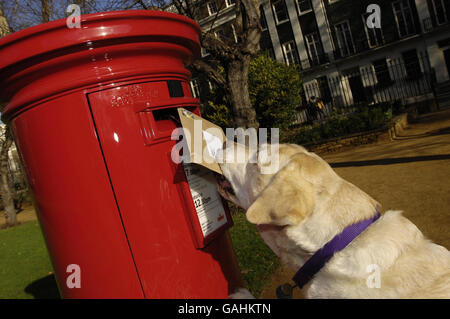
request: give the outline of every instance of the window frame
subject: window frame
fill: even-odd
[[[282,44],[282,48],[284,59],[286,64],[289,65],[293,65],[298,64],[298,57],[297,53],[296,44],[293,40],[291,40]],[[286,46],[288,45],[292,45],[292,47],[289,51],[289,53],[291,53],[293,57],[293,59],[292,64],[291,63],[288,58],[288,53],[286,50]]]
[[[416,79],[421,77],[423,73],[422,67],[420,59],[419,54],[416,48],[411,49],[407,50],[401,52],[401,55],[403,63],[407,78],[410,79]],[[414,53],[414,55],[408,56],[408,55],[412,53]],[[409,61],[406,60],[409,59]]]
[[[356,48],[354,43],[350,25],[349,20],[345,20],[341,22],[334,25],[334,27],[336,38],[338,43],[338,47],[340,51],[341,55],[341,57],[345,57],[350,56],[356,53]],[[348,39],[346,39],[346,37],[344,37],[345,39],[346,48],[348,53],[347,54],[343,54],[343,49],[340,42],[340,38],[338,35],[338,29],[337,31],[338,26],[343,25],[345,24],[348,28],[348,29],[350,37],[350,41],[353,49],[351,53],[350,48],[348,45]],[[344,36],[345,36],[345,32],[344,30]]]
[[[231,24],[231,28],[233,37],[235,43],[239,43],[238,42],[237,34],[235,29],[234,24]]]
[[[311,61],[314,65],[319,65],[321,60],[320,57],[320,53],[318,52],[322,51],[320,37],[317,31],[313,32],[305,35],[305,40],[308,53],[309,57]],[[315,52],[316,52],[316,62],[313,58],[313,56],[310,48],[312,43],[313,44]],[[311,42],[309,41],[309,37],[315,35],[317,40],[318,41]]]
[[[262,31],[268,30],[268,26],[266,17],[264,8],[261,5],[260,10],[260,14],[261,14],[260,18],[261,16],[260,22],[262,29]],[[264,23],[261,22],[265,21],[264,22]]]
[[[227,8],[228,8],[235,5],[235,0],[225,0],[226,9]],[[234,1],[234,3],[230,3],[230,1]]]
[[[295,1],[299,15],[302,15],[313,11],[313,6],[311,2],[311,0],[295,0]],[[310,9],[305,11],[301,11],[300,8],[299,1],[308,1],[310,5]]]
[[[191,93],[193,97],[199,99],[200,95],[200,84],[198,79],[191,79],[190,84]]]
[[[276,1],[272,1],[271,5],[272,9],[276,24],[277,25],[284,23],[289,21],[289,14],[286,5],[285,0],[274,0]],[[277,12],[275,8],[275,4],[281,2],[283,5],[286,16],[286,19],[279,21],[278,18]]]
[[[219,12],[219,8],[216,0],[212,0],[207,3],[207,8],[209,16],[211,16],[218,13]],[[211,4],[214,3],[215,5],[216,10],[215,12],[211,12],[210,4]]]
[[[449,22],[449,19],[446,10],[444,2],[443,1],[445,0],[431,0],[432,5],[433,9],[434,16],[436,20],[436,25],[441,26],[439,25],[443,25]],[[441,23],[440,22],[439,24],[437,11],[435,3],[437,1],[439,1],[443,10],[444,15],[445,19],[445,21]]]
[[[224,42],[226,38],[226,35],[224,30],[222,29],[216,29],[214,32],[214,37],[215,35],[216,39],[220,40]]]
[[[397,27],[398,34],[400,38],[405,38],[413,35],[416,34],[416,26],[414,20],[413,11],[411,7],[411,4],[409,0],[398,0],[394,2],[392,2],[392,7]],[[401,11],[403,20],[406,22],[405,16],[404,11],[405,13],[405,7],[402,7],[405,1],[408,5],[407,9],[409,10],[410,16],[412,23],[412,25],[413,31],[404,35],[401,34],[400,26],[396,9],[395,10],[395,6],[398,2],[400,4],[402,9]],[[407,29],[407,23],[405,26],[406,26]]]
[[[364,27],[368,45],[369,45],[369,48],[374,48],[385,44],[384,34],[382,28],[369,28],[366,23],[367,21],[367,17],[364,15],[371,15],[367,13],[363,13],[361,17],[362,17]],[[371,30],[373,30],[376,42],[378,43],[374,45],[372,45],[370,41],[370,37],[369,32],[370,34]],[[381,42],[380,42],[376,33],[376,30],[380,30],[379,31],[381,35]]]
[[[390,72],[388,61],[386,57],[371,61],[372,66],[374,71],[377,82],[377,85],[383,87],[387,87],[391,85],[393,81]],[[385,66],[385,70],[380,71],[379,66],[381,66],[381,62],[379,65],[378,62],[380,62],[383,61],[383,69]],[[378,64],[378,66],[375,65]],[[376,72],[379,71],[378,73]]]

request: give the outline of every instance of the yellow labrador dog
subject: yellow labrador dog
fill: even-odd
[[[340,234],[357,224],[366,222],[364,229],[343,248],[332,253],[329,259],[321,260],[321,256],[315,256],[323,265],[313,265],[316,269],[307,273],[311,278],[302,282],[302,292],[308,298],[450,298],[450,252],[445,248],[433,243],[424,237],[420,230],[399,211],[386,211],[377,219],[381,207],[378,202],[354,185],[340,178],[322,158],[298,145],[279,144],[279,167],[273,174],[261,174],[262,165],[254,162],[258,152],[239,145],[236,153],[245,154],[246,160],[241,163],[228,160],[220,166],[225,176],[217,183],[221,195],[246,210],[247,221],[256,224],[263,239],[285,265],[294,270],[299,270],[330,241],[341,241]],[[229,297],[236,298],[251,298],[250,293],[244,288]],[[224,153],[230,150],[226,147]]]

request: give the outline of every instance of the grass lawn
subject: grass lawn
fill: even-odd
[[[56,285],[52,274],[52,268],[42,234],[39,225],[37,221],[30,221],[16,227],[0,230],[0,298],[11,298],[16,299],[40,297],[38,298],[45,298],[58,296]]]
[[[54,278],[52,274],[52,268],[39,225],[37,221],[30,221],[16,227],[0,230],[0,299],[7,298],[17,299],[28,298],[58,298],[59,296]],[[252,293],[258,296],[267,280],[279,265],[276,257],[264,243],[259,235],[255,226],[247,222],[243,212],[238,213],[236,208],[232,208],[234,224],[230,232],[245,282]]]
[[[259,234],[255,225],[249,223],[246,219],[245,212],[230,205],[234,225],[230,230],[231,237],[233,242],[234,249],[236,253],[244,280],[250,292],[256,297],[258,297],[270,277],[280,265],[279,259],[275,255],[266,245]]]

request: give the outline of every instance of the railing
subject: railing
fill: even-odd
[[[433,91],[433,86],[435,82],[435,76],[434,71],[430,66],[429,60],[426,51],[418,54],[417,58],[413,57],[406,62],[401,59],[390,60],[384,65],[378,66],[377,69],[373,66],[369,66],[346,72],[338,76],[317,79],[308,83],[304,84],[304,102],[299,110],[299,114],[297,118],[297,123],[308,122],[308,103],[312,97],[318,98],[324,102],[325,107],[321,116],[325,118],[331,115],[336,109],[344,113],[351,112],[364,105],[372,105],[385,102],[393,102],[397,101],[405,105],[418,98],[423,98]]]

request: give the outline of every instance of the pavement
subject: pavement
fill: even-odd
[[[322,156],[335,170],[340,176],[354,184],[376,199],[382,206],[384,211],[391,209],[402,210],[404,215],[419,227],[426,237],[448,249],[450,248],[450,198],[449,194],[450,186],[450,108],[436,113],[422,115],[412,123],[393,141],[385,141],[375,144],[360,146],[340,152],[328,154]],[[268,285],[261,294],[259,298],[276,298],[275,291],[276,287],[282,283],[289,282],[295,272],[281,267],[275,272]],[[294,298],[302,298],[300,291],[295,289]]]

